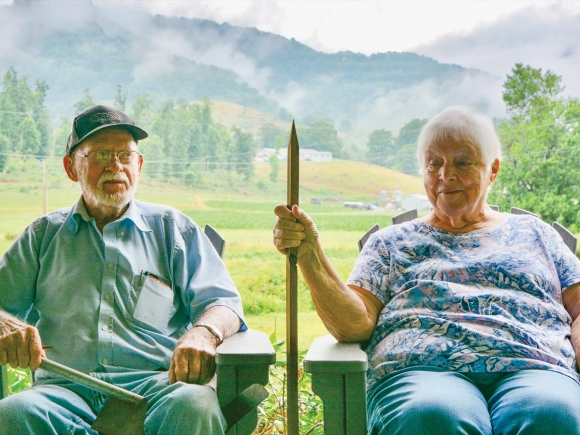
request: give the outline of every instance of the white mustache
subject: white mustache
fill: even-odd
[[[104,172],[101,176],[98,183],[98,188],[102,187],[103,183],[107,181],[122,181],[126,184],[128,185],[129,181],[125,173],[116,173]]]

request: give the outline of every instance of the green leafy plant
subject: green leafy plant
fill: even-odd
[[[12,394],[16,393],[30,387],[32,384],[32,379],[30,373],[28,369],[15,368],[15,369],[8,367],[7,373],[8,375],[8,379],[9,393]]]
[[[270,394],[266,400],[259,406],[258,411],[259,417],[258,426],[254,434],[259,435],[281,435],[287,433],[287,409],[286,386],[287,377],[286,362],[285,339],[277,340],[274,332],[269,338],[277,354],[277,362],[270,372],[270,382],[267,388]],[[299,356],[298,390],[299,408],[299,432],[306,435],[323,435],[323,411],[321,399],[311,392],[311,376],[303,370],[303,362],[305,351],[300,351]]]

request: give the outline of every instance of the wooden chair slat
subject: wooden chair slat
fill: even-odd
[[[374,224],[366,233],[359,239],[358,244],[359,252],[360,252],[368,240],[371,235],[380,229],[380,228],[379,224]]]
[[[206,223],[204,230],[204,232],[218,253],[220,257],[224,257],[223,256],[225,249],[226,242],[224,238],[222,238],[220,234],[210,225]]]
[[[392,224],[395,225],[410,221],[417,218],[418,217],[418,213],[417,209],[412,209],[414,210],[409,210],[392,217]]]
[[[528,215],[537,216],[536,214],[526,210],[519,208],[515,207],[511,207],[510,212],[511,214],[520,215]]]
[[[8,376],[7,373],[7,366],[3,366],[1,367],[0,368],[0,399],[1,399],[8,396],[9,394]]]
[[[552,227],[559,233],[567,247],[575,254],[577,247],[577,240],[576,236],[563,226],[557,222],[553,222]]]

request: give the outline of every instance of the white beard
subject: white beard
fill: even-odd
[[[99,179],[96,190],[94,189],[86,183],[85,173],[79,177],[79,183],[88,203],[98,206],[104,206],[121,208],[127,205],[133,198],[138,184],[130,185],[129,181],[124,173],[118,173],[114,174],[110,172],[104,172]],[[103,191],[102,187],[105,182],[111,180],[121,180],[125,182],[128,187],[127,191],[110,194]]]

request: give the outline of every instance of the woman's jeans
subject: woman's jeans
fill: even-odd
[[[462,434],[503,435],[580,435],[580,384],[566,375],[546,370],[524,370],[506,373],[461,373],[420,367],[412,370],[403,370],[378,381],[368,390],[368,434],[373,435],[446,435]]]
[[[77,384],[60,379],[36,382],[34,387],[0,400],[0,435],[99,435],[90,428],[98,413],[103,407],[107,397]],[[167,372],[133,372],[129,373],[98,373],[97,377],[148,398],[148,409],[145,424],[145,435],[224,435],[226,423],[219,406],[216,393],[210,386],[191,385],[179,382],[169,386]]]

